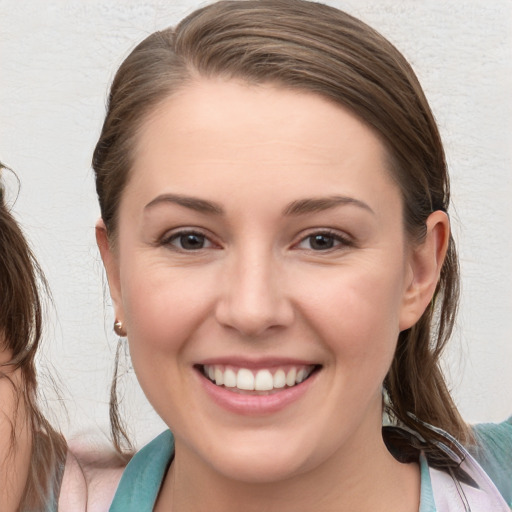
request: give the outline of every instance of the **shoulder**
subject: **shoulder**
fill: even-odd
[[[2,351],[0,334],[0,500],[2,510],[13,510],[22,498],[26,480],[29,476],[29,472],[32,444],[30,425],[30,419],[24,401],[20,398],[23,379],[21,369],[15,369],[11,366],[1,366],[5,362],[9,361],[12,355],[9,351]]]
[[[160,487],[174,454],[174,439],[171,432],[167,430],[154,439],[135,454],[124,471],[111,507],[111,511],[118,512],[127,512],[151,509],[156,501]]]
[[[77,512],[81,511],[94,512],[105,512],[109,508],[122,475],[125,465],[119,456],[110,448],[73,441],[69,446],[59,499],[59,512]]]
[[[475,425],[473,428],[476,440],[476,445],[470,448],[470,450],[477,460],[482,463],[493,463],[512,473],[512,417],[507,420],[499,424],[487,423]]]
[[[508,504],[512,504],[512,417],[507,420],[498,424],[487,423],[475,425],[473,428],[476,440],[476,444],[468,449],[489,476],[504,497]]]

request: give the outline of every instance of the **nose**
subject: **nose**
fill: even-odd
[[[271,255],[245,254],[233,259],[227,267],[224,276],[224,282],[221,287],[222,292],[216,307],[216,318],[221,325],[234,329],[246,337],[254,338],[263,335],[270,331],[286,327],[292,323],[294,316],[294,309],[290,299],[286,294],[283,275],[274,259]]]

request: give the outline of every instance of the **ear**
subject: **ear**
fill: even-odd
[[[450,235],[450,226],[447,214],[441,211],[434,211],[428,218],[426,224],[427,233],[424,240],[410,249],[408,266],[410,270],[405,290],[400,318],[400,331],[410,328],[417,322],[431,301],[437,285],[448,247]]]
[[[118,257],[115,253],[108,235],[106,227],[101,217],[97,222],[95,228],[96,240],[100,253],[106,273],[115,314],[116,320],[120,321],[124,323],[124,313],[122,305],[122,300]]]

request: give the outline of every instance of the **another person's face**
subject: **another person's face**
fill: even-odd
[[[140,132],[129,182],[121,197],[116,251],[104,254],[117,315],[127,330],[134,369],[150,402],[175,434],[177,453],[232,478],[250,481],[271,481],[310,470],[335,457],[351,456],[363,446],[371,447],[381,432],[381,385],[391,363],[399,332],[413,322],[408,296],[413,278],[410,252],[403,229],[401,195],[388,170],[385,149],[373,132],[348,112],[318,96],[274,87],[204,80],[169,98],[149,118]]]

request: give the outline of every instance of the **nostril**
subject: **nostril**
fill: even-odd
[[[292,324],[294,317],[294,313],[293,308],[286,299],[275,298],[271,301],[269,297],[252,295],[248,297],[234,296],[219,303],[217,307],[216,314],[217,321],[223,326],[234,329],[245,336],[251,338],[259,337],[268,331],[286,327]]]

